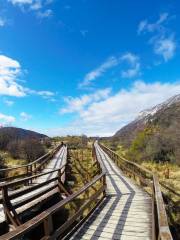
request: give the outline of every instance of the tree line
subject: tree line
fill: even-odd
[[[3,152],[8,152],[14,160],[15,159],[25,159],[27,162],[28,163],[35,160],[36,159],[45,154],[46,150],[45,149],[45,145],[49,146],[49,142],[47,139],[47,142],[43,142],[46,144],[42,144],[39,138],[29,138],[28,136],[25,138],[24,139],[17,136],[12,133],[14,132],[8,131],[3,131],[1,132],[0,133],[0,151]],[[3,167],[5,162],[1,153],[0,156],[0,167]]]

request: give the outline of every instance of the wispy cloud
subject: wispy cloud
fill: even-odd
[[[14,122],[15,122],[16,118],[15,120],[15,117],[8,115],[7,115],[0,113],[0,126],[3,126],[5,124],[10,124]]]
[[[122,77],[125,78],[131,78],[139,75],[140,73],[140,61],[138,56],[134,54],[130,53],[128,53],[124,54],[121,58],[122,61],[127,61],[129,63],[130,67],[130,68],[125,71],[123,70],[121,74]]]
[[[84,87],[89,85],[97,78],[103,75],[105,72],[113,67],[118,65],[118,59],[115,57],[113,56],[109,58],[97,68],[86,74],[86,76],[85,76],[83,81],[80,85],[80,87]]]
[[[10,100],[6,99],[4,99],[4,103],[9,107],[13,106],[14,104],[14,102]]]
[[[168,13],[162,13],[157,21],[153,23],[149,23],[149,22],[150,21],[146,20],[141,21],[138,27],[138,33],[139,35],[143,33],[150,33],[152,36],[149,41],[149,43],[153,45],[153,47],[154,53],[162,57],[164,60],[166,62],[174,57],[176,51],[177,45],[176,38],[175,40],[174,33],[169,30],[165,25],[169,21],[170,17]]]
[[[25,112],[21,112],[20,115],[22,121],[27,121],[31,119],[33,117],[31,115]]]
[[[53,11],[50,9],[48,9],[46,10],[42,12],[42,11],[37,13],[37,16],[42,19],[44,18],[48,18],[52,16],[53,15]]]
[[[131,78],[139,75],[140,73],[140,60],[138,56],[130,52],[124,54],[123,55],[118,57],[112,56],[108,58],[105,62],[100,65],[100,66],[86,74],[83,80],[79,85],[80,88],[89,86],[90,84],[98,78],[103,76],[107,71],[121,64],[121,68],[123,67],[122,65],[125,61],[126,62],[131,66],[126,69],[121,71],[121,76],[124,78]]]
[[[176,43],[174,37],[175,36],[170,36],[169,38],[165,38],[159,39],[156,41],[155,40],[154,49],[155,53],[159,55],[163,56],[163,57],[165,61],[166,62],[172,58],[173,58],[174,55],[176,50]]]
[[[53,15],[53,13],[52,9],[46,9],[47,5],[49,5],[53,3],[53,0],[21,0],[7,0],[11,3],[16,6],[19,6],[25,13],[25,10],[32,11],[34,11],[35,12],[37,17],[42,19],[43,18],[48,18]]]
[[[110,94],[111,93],[111,89],[109,88],[105,88],[107,89],[103,89],[99,90],[92,94],[87,94],[83,95],[80,97],[76,97],[74,98],[70,97],[66,97],[65,99],[66,107],[60,109],[60,113],[63,114],[68,113],[79,112],[83,111],[83,109],[93,102],[97,102],[107,98]]]
[[[168,20],[168,18],[169,14],[167,13],[164,13],[160,14],[159,18],[156,22],[152,23],[149,23],[148,20],[144,20],[139,23],[138,30],[138,34],[144,33],[146,32],[150,32],[161,31],[165,30],[163,25],[162,24]]]
[[[0,17],[0,27],[4,27],[6,24],[6,20],[4,18]]]
[[[7,0],[10,2],[15,5],[16,4],[22,5],[25,4],[32,4],[33,2],[33,0]]]
[[[80,30],[81,35],[84,37],[86,37],[87,33],[88,35],[88,30]]]

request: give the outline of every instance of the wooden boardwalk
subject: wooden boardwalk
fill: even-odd
[[[52,160],[49,163],[45,169],[43,169],[42,173],[44,173],[52,170],[57,169],[64,165],[67,158],[66,159],[67,153],[67,147],[65,146],[63,146],[56,154]],[[12,204],[17,204],[33,196],[34,195],[35,196],[46,189],[56,183],[52,182],[42,187],[28,193],[16,198],[11,201]],[[28,204],[26,204],[17,209],[17,213],[21,213],[25,211],[34,205],[42,201],[46,198],[49,193],[43,195],[31,202],[31,206]],[[37,185],[53,178],[59,173],[57,172],[53,172],[37,178],[33,181],[32,186]],[[5,221],[5,217],[4,213],[3,206],[4,205],[0,204],[0,223],[4,222]],[[10,194],[16,192],[14,191],[9,191]],[[65,178],[65,176],[61,176],[63,177],[62,182]],[[23,187],[23,189],[26,188],[30,187],[29,186],[27,187]]]
[[[103,150],[100,147],[97,143],[95,143],[96,153],[101,165],[106,171],[106,175],[107,189],[106,191],[107,195],[103,202],[99,206],[80,228],[70,239],[77,240],[98,240],[96,239],[105,240],[113,240],[117,239],[126,240],[147,240],[152,239],[152,198],[141,188],[133,183],[130,178],[125,177],[119,169]]]

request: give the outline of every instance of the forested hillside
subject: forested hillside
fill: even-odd
[[[140,162],[144,160],[152,160],[158,162],[163,162],[168,161],[174,163],[180,164],[180,150],[179,146],[180,140],[180,95],[178,95],[165,102],[141,113],[141,114],[137,119],[126,126],[120,130],[114,135],[113,140],[121,143],[123,147],[128,148],[127,156],[131,160],[135,160]]]
[[[9,127],[2,127],[4,128],[0,128],[0,167],[3,168],[7,166],[15,165],[24,163],[32,161],[41,156],[46,153],[45,152],[45,145],[49,144],[49,140],[47,136],[33,131],[27,130],[21,128]]]

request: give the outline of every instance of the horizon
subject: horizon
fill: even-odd
[[[180,93],[180,70],[179,45],[180,31],[179,27],[180,19],[180,2],[165,1],[161,0],[148,2],[141,1],[137,2],[128,1],[122,2],[115,0],[110,1],[80,0],[75,1],[69,0],[62,1],[50,0],[2,0],[0,14],[0,125],[10,125],[42,133],[51,136],[81,135],[94,136],[112,136],[121,128],[135,119],[140,112],[155,106]]]
[[[138,120],[139,116],[140,117],[145,115],[142,114],[148,112],[148,115],[150,110],[151,110],[155,110],[153,108],[160,106],[163,104],[169,103],[167,102],[177,97],[180,97],[180,94],[177,94],[173,96],[160,103],[156,105],[151,108],[145,109],[138,113],[138,114],[134,119],[123,126],[119,129],[116,130],[113,134],[108,136],[92,135],[87,135],[88,138],[101,137],[99,138],[108,137],[112,137],[119,131],[124,127],[125,127],[132,122],[136,120]],[[24,128],[18,127],[20,126],[10,125],[0,125],[0,128],[10,127],[15,128],[20,128],[20,129],[33,131],[38,133],[43,134],[49,137],[58,137],[58,135],[54,135],[50,136],[46,134],[46,133],[31,129]],[[75,135],[69,134],[63,135],[59,135],[60,137],[75,136],[79,137],[85,134],[83,133]],[[153,115],[155,112],[153,111]]]

